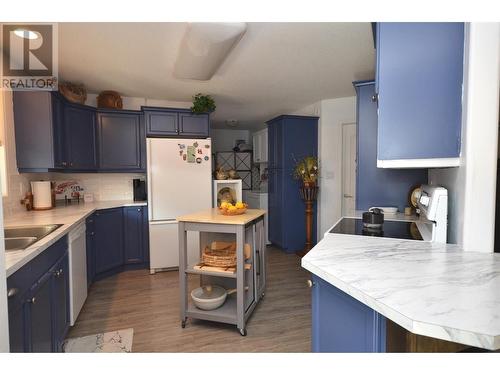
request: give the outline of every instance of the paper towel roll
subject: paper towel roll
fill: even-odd
[[[44,210],[51,209],[52,207],[51,181],[31,181],[31,187],[33,195],[33,208],[36,210]]]

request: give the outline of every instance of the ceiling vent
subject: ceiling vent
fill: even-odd
[[[226,125],[229,127],[233,127],[233,128],[238,126],[238,120],[234,119],[229,119],[227,120],[226,121]]]
[[[178,78],[198,80],[210,80],[215,73],[229,54],[231,50],[241,38],[245,32],[247,27],[246,23],[189,23],[186,31],[180,45],[176,62],[174,68],[174,76]]]

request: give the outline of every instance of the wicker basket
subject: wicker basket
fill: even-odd
[[[216,267],[232,267],[236,266],[237,259],[236,252],[234,248],[222,249],[211,249],[207,246],[204,250],[202,254],[202,260],[205,265]]]

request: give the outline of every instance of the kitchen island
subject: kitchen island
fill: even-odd
[[[327,234],[302,260],[302,266],[313,273],[312,349],[316,352],[385,352],[390,345],[386,327],[393,322],[411,333],[490,350],[500,350],[500,254],[465,251],[459,246],[429,242],[336,234]]]
[[[179,264],[181,315],[181,325],[185,329],[187,318],[191,318],[214,321],[236,325],[241,335],[246,336],[246,322],[257,304],[264,294],[265,288],[265,241],[264,218],[266,211],[257,209],[248,209],[244,214],[231,216],[227,216],[220,214],[218,209],[211,209],[177,217],[179,225]],[[221,241],[236,242],[236,267],[235,272],[218,272],[212,269],[206,271],[197,264],[187,264],[187,231],[199,232],[200,240],[200,262],[202,250],[213,241]],[[191,300],[188,289],[188,277],[191,273],[200,277],[200,286],[211,285],[218,285],[227,289],[236,288],[236,298],[229,296],[223,305],[213,310],[203,310],[196,307]],[[244,247],[249,245],[251,253],[247,258],[244,254]]]

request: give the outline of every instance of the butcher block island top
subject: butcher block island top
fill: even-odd
[[[204,223],[213,224],[245,225],[266,214],[266,210],[254,209],[248,209],[244,214],[227,216],[229,215],[222,215],[217,207],[210,209],[197,212],[191,214],[183,215],[177,218],[177,221],[182,222]]]

